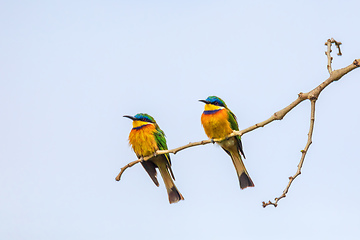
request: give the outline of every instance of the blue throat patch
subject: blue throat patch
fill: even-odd
[[[206,115],[214,114],[215,113],[223,109],[215,109],[217,110],[204,111],[203,113]]]

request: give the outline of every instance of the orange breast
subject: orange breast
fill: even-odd
[[[132,147],[134,151],[137,156],[147,156],[153,154],[158,148],[157,144],[155,140],[154,133],[156,130],[154,125],[150,124],[144,126],[139,129],[132,129],[129,136],[129,143]]]
[[[225,137],[232,132],[232,130],[230,124],[228,120],[228,113],[226,109],[222,109],[212,114],[205,114],[203,113],[201,117],[201,121],[204,128],[205,132],[209,138],[221,138]]]

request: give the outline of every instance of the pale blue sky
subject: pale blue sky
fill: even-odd
[[[195,147],[171,156],[178,189],[186,200],[170,206],[163,183],[157,189],[140,164],[127,170],[119,183],[114,180],[121,167],[136,158],[127,142],[132,122],[122,116],[145,112],[153,116],[166,134],[169,148],[173,148],[195,141],[207,139],[199,120],[204,106],[196,100],[212,95],[220,96],[237,116],[241,129],[262,121],[294,100],[299,92],[308,92],[328,77],[324,42],[331,37],[342,42],[343,57],[334,56],[333,69],[346,66],[360,56],[359,1],[198,1],[0,1],[0,239],[185,239],[358,239],[360,222],[359,163],[358,151],[360,128],[357,124],[360,120],[359,104],[360,70],[355,70],[323,91],[318,101],[313,141],[300,176],[294,183],[286,199],[281,200],[278,207],[262,208],[261,202],[271,200],[281,194],[290,176],[294,174],[307,138],[310,111],[309,102],[302,103],[280,122],[276,122],[243,136],[244,151],[247,157],[245,164],[256,187],[240,191],[232,161],[220,147],[213,145]]]

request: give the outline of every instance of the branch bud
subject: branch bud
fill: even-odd
[[[358,60],[356,58],[353,63],[355,66],[360,67],[360,64]]]

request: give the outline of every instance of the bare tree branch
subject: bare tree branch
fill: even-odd
[[[131,162],[123,167],[122,167],[120,172],[115,179],[117,181],[119,181],[120,180],[123,173],[127,168],[131,167],[136,164],[140,162],[149,160],[150,159],[155,156],[163,154],[171,153],[175,154],[178,152],[187,148],[196,146],[200,145],[204,145],[212,142],[212,140],[205,140],[197,142],[191,143],[174,149],[166,150],[158,150],[153,154],[149,156]],[[213,139],[213,142],[218,142],[224,140],[225,138],[223,139]]]
[[[308,140],[305,147],[302,151],[301,150],[302,154],[300,161],[298,165],[297,171],[294,175],[289,177],[289,181],[285,189],[280,197],[275,198],[275,202],[268,201],[267,203],[263,202],[262,203],[264,208],[269,205],[274,205],[272,206],[277,207],[278,203],[279,200],[286,197],[286,193],[287,194],[290,187],[295,178],[301,174],[301,169],[303,165],[305,158],[307,152],[312,142],[312,136],[314,127],[315,115],[315,107],[316,99],[312,99],[314,100],[311,100],[311,110],[310,125],[308,135]]]
[[[331,83],[338,80],[343,76],[354,69],[358,67],[360,63],[360,59],[356,59],[353,63],[346,67],[338,70],[333,71],[331,75],[328,79],[312,90],[307,93],[299,93],[298,98],[289,105],[279,111],[274,113],[270,118],[240,131],[235,131],[223,139],[213,139],[214,142],[218,142],[230,137],[239,135],[240,137],[244,134],[252,131],[260,127],[263,127],[268,124],[275,120],[281,120],[286,114],[303,101],[307,99],[317,98],[322,90],[326,87]],[[190,147],[208,144],[212,142],[212,140],[204,140],[198,142],[190,143],[186,145],[173,149],[167,150],[159,150],[154,154],[150,156],[145,157],[143,160],[139,159],[128,164],[123,167],[118,175],[115,179],[119,181],[123,172],[128,168],[142,161],[146,161],[153,157],[157,155],[169,153],[175,154],[180,151]]]
[[[264,202],[262,203],[264,208],[269,205],[273,205],[273,206],[277,207],[279,200],[285,197],[292,183],[297,176],[301,174],[301,169],[307,152],[312,142],[312,136],[314,124],[315,116],[315,104],[318,97],[322,90],[331,83],[338,80],[343,76],[354,69],[358,67],[360,62],[357,58],[352,64],[347,67],[337,70],[333,71],[331,67],[332,59],[333,59],[330,54],[331,52],[331,46],[333,42],[336,45],[339,51],[338,55],[342,55],[340,48],[341,42],[338,42],[332,38],[333,39],[328,39],[325,45],[327,45],[327,50],[325,53],[328,58],[328,63],[327,67],[330,74],[329,78],[317,87],[305,95],[308,95],[307,99],[311,100],[311,112],[310,127],[308,135],[308,140],[304,150],[302,150],[302,155],[298,167],[297,171],[294,175],[289,177],[289,181],[287,186],[280,197],[274,199],[274,202],[269,201],[266,203]]]
[[[282,120],[288,112],[289,112],[299,104],[305,100],[311,100],[311,112],[310,127],[308,135],[308,140],[302,154],[297,171],[293,176],[289,177],[289,181],[288,184],[280,197],[275,198],[274,202],[268,201],[268,203],[263,202],[263,208],[269,205],[278,206],[278,201],[286,196],[292,183],[297,176],[301,174],[301,169],[307,152],[312,142],[312,136],[315,118],[315,104],[321,92],[331,83],[338,80],[348,73],[356,68],[360,67],[360,59],[355,59],[352,64],[351,64],[346,67],[336,70],[332,70],[331,63],[332,63],[331,48],[332,43],[335,44],[339,51],[338,55],[342,55],[340,48],[341,42],[337,42],[333,38],[328,40],[325,44],[327,47],[326,53],[328,61],[327,68],[330,75],[328,79],[327,79],[315,88],[306,93],[299,92],[297,99],[284,108],[276,112],[269,118],[265,120],[240,131],[234,131],[226,137],[221,139],[210,139],[191,143],[174,149],[166,150],[158,150],[152,155],[133,161],[122,167],[120,172],[114,180],[119,181],[122,175],[126,169],[142,161],[146,161],[157,155],[171,153],[175,154],[180,151],[192,147],[212,143],[219,142],[234,136],[241,136],[256,129],[264,126],[276,120]]]

